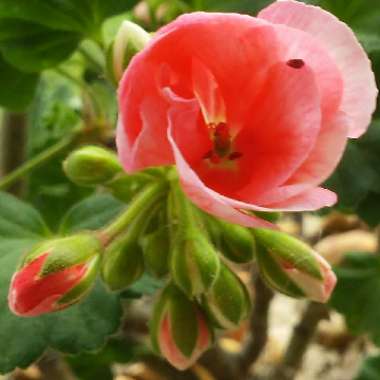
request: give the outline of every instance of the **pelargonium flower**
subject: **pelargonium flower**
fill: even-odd
[[[331,14],[317,7],[290,0],[274,2],[260,13],[257,18],[239,14],[201,13],[186,14],[159,30],[145,48],[133,58],[120,83],[119,94],[120,113],[117,140],[119,155],[126,172],[132,172],[152,166],[176,164],[184,191],[195,204],[206,211],[231,222],[252,227],[271,225],[248,211],[305,211],[333,205],[336,201],[336,194],[319,186],[335,169],[344,151],[348,138],[357,138],[367,130],[376,101],[377,91],[369,60],[350,28]]]

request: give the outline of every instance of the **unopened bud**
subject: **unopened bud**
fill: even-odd
[[[292,297],[305,297],[318,302],[327,302],[336,284],[336,277],[327,261],[310,247],[304,243],[282,232],[263,229],[254,229],[257,245],[257,260],[261,274],[268,285],[281,292]]]
[[[168,227],[164,226],[166,227],[161,227],[157,230],[145,236],[144,237],[142,243],[144,258],[145,265],[148,271],[152,274],[160,278],[166,275],[169,271],[169,265],[170,243]]]
[[[202,298],[204,306],[210,318],[216,325],[218,327],[226,329],[232,329],[238,327],[242,321],[248,317],[251,304],[249,294],[246,287],[234,272],[224,264],[222,264],[220,272],[216,281],[212,287]]]
[[[191,301],[177,288],[173,285],[169,285],[164,290],[154,309],[153,316],[150,326],[152,345],[159,352],[177,369],[184,370],[193,365],[203,353],[211,344],[213,340],[213,332],[205,316],[202,311],[196,303]]]
[[[103,280],[112,291],[125,289],[131,285],[141,277],[144,271],[144,261],[141,247],[136,239],[125,238],[121,237],[110,244],[110,245],[106,250],[103,256],[101,272]]]
[[[247,228],[241,226],[218,220],[217,225],[220,231],[220,250],[224,255],[227,258],[233,262],[238,263],[246,263],[251,262],[254,256],[255,244],[253,235],[251,231]]]
[[[216,280],[220,269],[220,259],[216,250],[200,229],[189,227],[180,230],[177,235],[176,240],[171,255],[171,261],[170,266],[172,277],[177,286],[181,289],[191,298],[200,295],[210,289]]]
[[[118,83],[130,61],[133,56],[144,48],[151,38],[150,34],[138,25],[130,21],[124,21],[121,25],[117,33],[108,55],[107,63],[108,69],[114,82]]]
[[[65,308],[81,300],[88,292],[94,283],[98,269],[99,257],[103,250],[101,243],[95,235],[90,233],[82,233],[68,237],[50,240],[39,244],[23,258],[22,262],[12,279],[8,297],[10,310],[20,316],[37,316],[41,314],[57,311]]]
[[[68,178],[74,183],[81,186],[93,186],[106,183],[114,178],[122,169],[115,153],[106,149],[96,146],[85,146],[71,153],[64,162],[63,165],[64,170]]]

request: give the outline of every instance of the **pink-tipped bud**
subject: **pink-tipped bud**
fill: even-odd
[[[151,328],[151,335],[154,348],[159,352],[175,367],[180,370],[184,370],[192,366],[198,359],[209,347],[213,340],[213,332],[204,314],[197,304],[189,300],[179,289],[170,284],[164,291],[155,307]]]
[[[269,286],[287,295],[294,297],[305,297],[317,302],[326,303],[330,297],[336,283],[336,277],[328,262],[310,247],[304,243],[282,232],[262,229],[254,229],[257,245],[257,262],[262,276]]]
[[[25,317],[33,317],[43,314],[63,309],[81,300],[91,288],[95,280],[98,268],[99,255],[102,250],[101,242],[91,233],[82,233],[70,237],[46,241],[37,245],[32,251],[25,256],[18,270],[12,277],[8,298],[9,307],[14,314]]]

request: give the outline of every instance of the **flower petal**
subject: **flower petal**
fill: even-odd
[[[325,181],[331,174],[339,162],[343,154],[347,141],[347,137],[348,122],[347,117],[340,112],[331,122],[324,125],[322,127],[316,143],[313,149],[306,160],[296,172],[291,177],[285,185],[271,189],[258,198],[257,203],[264,205],[280,202],[292,197],[309,189]]]
[[[279,24],[284,24],[290,27],[304,31],[320,41],[335,61],[341,72],[344,84],[344,89],[341,110],[347,114],[352,121],[349,132],[349,137],[358,137],[365,132],[370,122],[371,116],[376,106],[377,88],[369,59],[350,28],[331,14],[318,7],[304,4],[300,2],[291,0],[282,0],[272,4],[261,12],[258,17]]]

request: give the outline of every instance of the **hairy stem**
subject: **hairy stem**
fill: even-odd
[[[2,129],[2,135],[0,153],[1,151],[1,171],[2,179],[0,179],[0,190],[4,190],[9,187],[9,192],[17,195],[21,193],[23,185],[21,181],[20,182],[21,177],[17,177],[11,181],[7,180],[13,175],[7,173],[14,173],[14,170],[20,166],[24,160],[25,156],[26,132],[27,126],[25,113],[16,113],[8,112],[4,114]],[[2,186],[3,182],[7,183],[7,186]]]
[[[269,378],[269,380],[290,380],[294,379],[297,372],[300,368],[302,364],[303,358],[312,339],[320,321],[328,317],[328,308],[323,304],[314,302],[310,302],[307,307],[299,322],[295,327],[293,333],[286,351],[283,360],[280,364],[274,371]]]
[[[257,360],[262,352],[266,344],[268,336],[268,317],[270,305],[274,294],[264,283],[258,274],[254,281],[255,298],[254,299],[254,307],[250,321],[250,328],[251,334],[238,360],[239,379],[245,379],[249,376],[249,371],[252,366]]]
[[[107,244],[114,239],[119,235],[122,234],[125,229],[140,213],[145,211],[151,209],[157,201],[159,199],[165,194],[167,186],[167,182],[160,181],[146,186],[132,201],[129,205],[127,209],[115,220],[100,233],[104,236],[105,244]]]
[[[73,143],[80,132],[76,132],[55,144],[51,146],[23,164],[19,166],[19,167],[3,177],[0,181],[0,190],[4,190],[8,188],[13,185],[23,177],[28,174],[41,165],[46,162],[50,160],[59,153],[61,152]],[[14,142],[15,146],[19,143]]]

